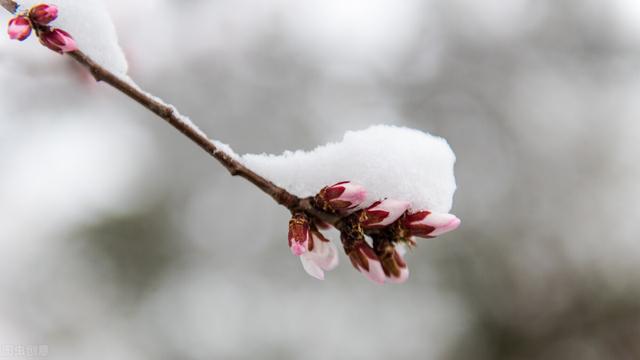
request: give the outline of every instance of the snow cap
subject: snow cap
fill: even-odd
[[[367,206],[379,200],[387,198],[409,201],[411,209],[416,211],[424,209],[441,213],[448,213],[452,206],[452,201],[456,186],[454,174],[455,155],[445,139],[421,131],[408,128],[384,125],[376,125],[364,130],[347,132],[341,142],[320,146],[311,151],[286,151],[282,155],[248,154],[241,157],[243,163],[256,172],[296,195],[301,197],[312,196],[325,186],[348,180],[361,185],[367,190],[367,197],[363,204]]]
[[[102,0],[55,0],[57,19],[53,20],[50,25],[63,30],[70,34],[77,44],[78,48],[99,64],[119,76],[126,77],[128,65],[123,52],[119,45],[116,31],[105,5]],[[19,10],[25,10],[43,3],[43,0],[18,0],[17,2],[20,6]]]

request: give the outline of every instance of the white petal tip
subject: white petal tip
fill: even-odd
[[[403,283],[407,281],[409,277],[409,269],[407,268],[403,268],[405,269],[401,269],[401,272],[399,277],[395,277],[391,276],[392,277],[387,278],[387,281],[391,283],[399,284]]]
[[[380,263],[376,261],[369,260],[369,272],[360,267],[359,270],[365,277],[374,283],[381,285],[385,283],[385,277],[384,272]]]
[[[435,229],[430,235],[432,236],[436,236],[441,235],[447,233],[456,229],[460,226],[461,222],[460,218],[454,217],[454,219],[453,219],[445,225],[441,227]]]
[[[308,259],[307,256],[301,256],[300,259],[304,269],[309,275],[319,280],[324,280],[324,272],[312,259]]]

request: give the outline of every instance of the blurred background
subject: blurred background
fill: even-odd
[[[640,101],[640,4],[635,0],[272,0],[109,1],[109,6],[130,64],[130,75],[143,87],[176,105],[212,137],[232,145],[240,154],[306,149],[341,138],[343,132],[381,123],[415,127],[447,138],[458,157],[456,172],[459,187],[452,212],[464,219],[461,229],[435,240],[424,240],[408,256],[412,278],[404,285],[375,286],[354,270],[342,255],[341,266],[320,282],[309,277],[286,246],[287,212],[241,179],[232,179],[223,168],[170,127],[111,88],[97,84],[78,66],[41,48],[33,38],[23,44],[0,39],[0,267],[0,355],[13,358],[30,357],[19,346],[41,345],[40,357],[64,359],[640,359],[640,187]]]

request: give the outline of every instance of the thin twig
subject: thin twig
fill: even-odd
[[[0,0],[0,5],[6,9],[8,11],[13,14],[17,11],[18,5],[17,3],[11,0]]]
[[[86,67],[97,81],[105,82],[135,101],[167,122],[216,159],[227,169],[232,176],[238,176],[244,178],[269,195],[279,204],[293,212],[298,211],[305,211],[310,215],[330,224],[338,224],[340,218],[332,214],[317,209],[309,198],[301,199],[256,173],[216,146],[214,142],[199,129],[189,122],[183,120],[175,109],[111,72],[97,63],[81,51],[67,53],[76,61]],[[0,4],[11,13],[15,13],[19,6],[12,0],[0,0]]]
[[[80,50],[68,54],[75,60],[86,67],[97,81],[105,82],[140,104],[167,122],[220,162],[233,176],[239,176],[247,180],[272,197],[275,201],[291,210],[300,209],[301,199],[274,184],[270,181],[259,175],[217,147],[214,142],[210,139],[200,130],[196,128],[191,124],[182,120],[173,108],[141,90],[98,64]]]

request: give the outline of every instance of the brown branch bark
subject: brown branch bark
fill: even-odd
[[[316,208],[310,198],[301,199],[256,173],[217,147],[214,142],[192,124],[181,119],[178,112],[173,108],[109,71],[94,61],[81,51],[76,51],[67,54],[88,69],[97,81],[105,82],[135,101],[164,120],[221,163],[229,172],[233,176],[238,176],[244,178],[270,196],[279,204],[293,212],[300,211],[306,212],[311,216],[330,224],[339,226],[340,218],[334,214],[328,213]],[[19,5],[11,0],[0,0],[0,4],[11,13],[15,13]]]
[[[171,106],[165,104],[102,67],[81,51],[76,51],[68,54],[75,60],[86,67],[97,81],[105,82],[135,101],[167,122],[217,160],[228,170],[231,175],[244,178],[272,197],[275,201],[291,210],[297,210],[309,206],[299,198],[274,184],[270,181],[251,170],[228,154],[216,147],[215,143],[200,131],[181,119]]]
[[[11,0],[0,0],[0,5],[6,9],[8,11],[13,14],[17,11],[18,5],[17,3]]]
[[[317,218],[328,223],[335,224],[340,220],[335,215],[316,209],[310,199],[302,199],[292,194],[251,170],[228,154],[216,147],[215,143],[201,131],[190,124],[182,120],[174,109],[104,68],[81,51],[76,51],[69,54],[74,60],[86,67],[97,81],[105,82],[158,116],[175,128],[222,164],[232,176],[238,176],[245,179],[273,198],[276,202],[292,211],[304,211]],[[18,5],[10,0],[0,0],[0,4],[11,13],[15,13]]]

